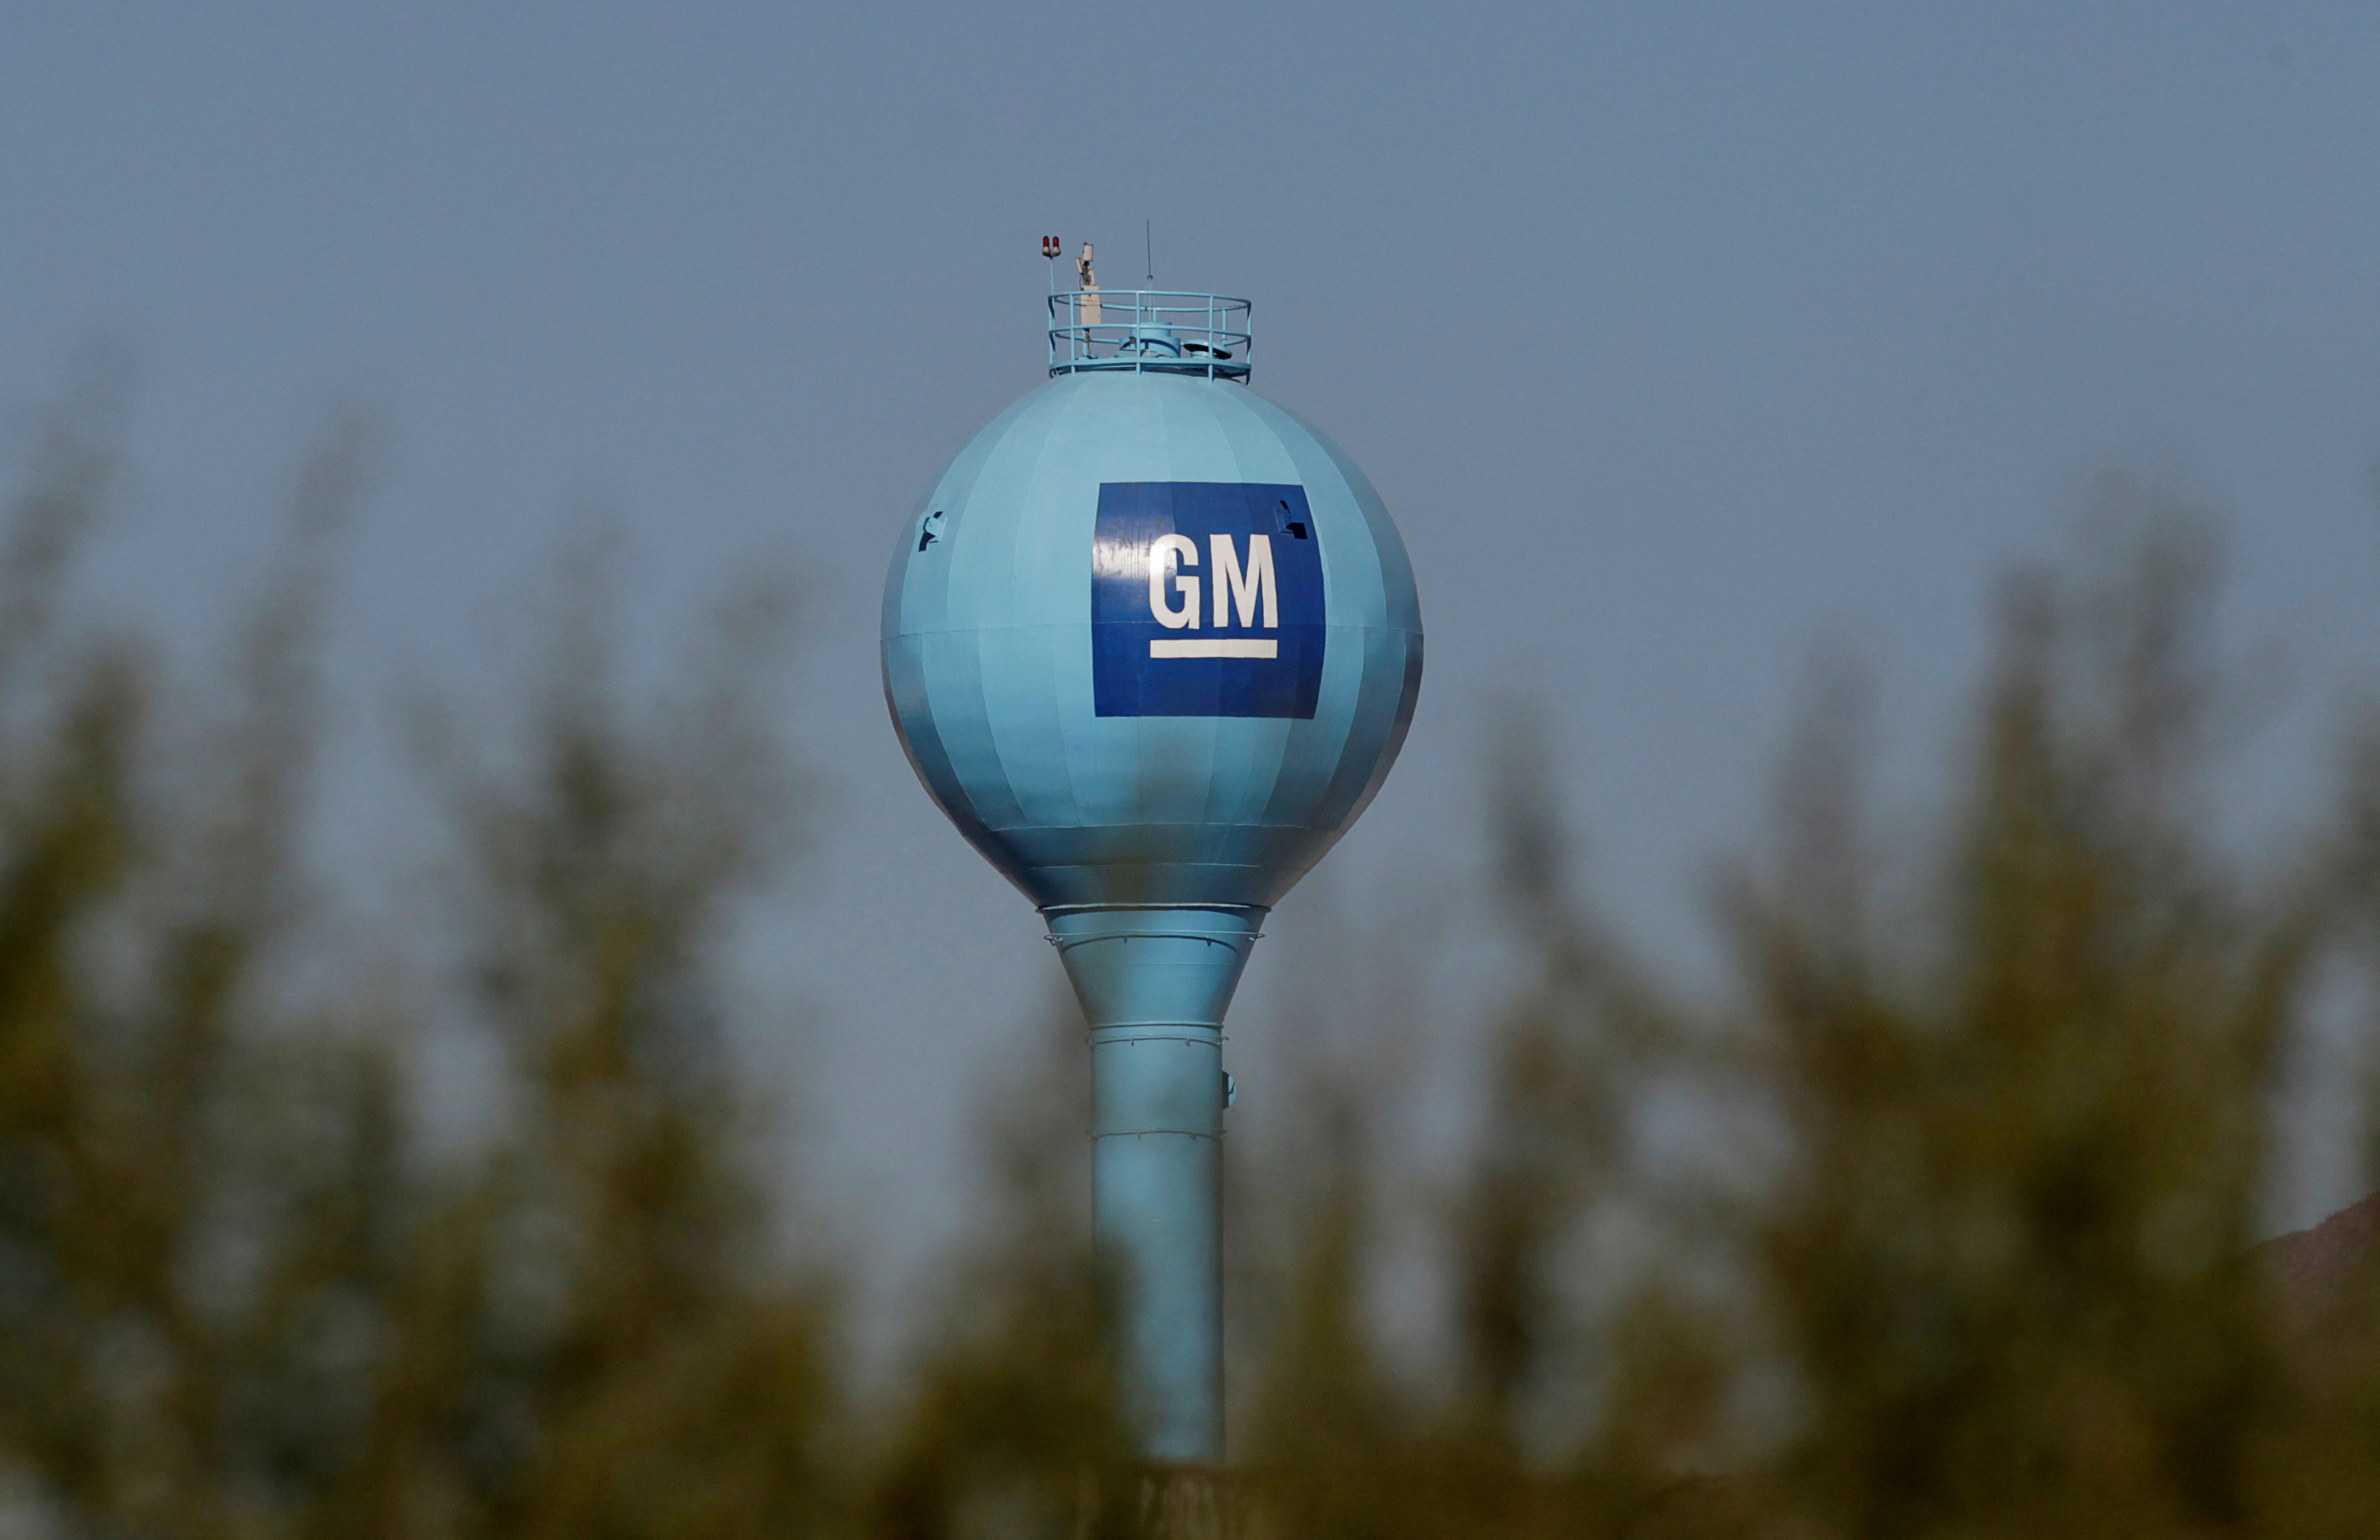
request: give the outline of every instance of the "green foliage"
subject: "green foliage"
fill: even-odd
[[[0,1530],[242,1540],[1222,1535],[1395,1540],[1402,1536],[2348,1536],[2380,1514],[2380,1293],[2367,1271],[2312,1306],[2276,1294],[2253,1249],[2278,1069],[2319,968],[2374,955],[2380,887],[2380,749],[2350,752],[2338,816],[2304,835],[2218,839],[2206,779],[2225,714],[2206,517],[2118,482],[2081,560],[2011,579],[1961,767],[1931,839],[1887,842],[1867,790],[1857,681],[1839,672],[1788,758],[1771,847],[1721,884],[1718,909],[1740,972],[1730,1002],[1699,1000],[1634,956],[1576,888],[1541,756],[1518,731],[1503,754],[1491,839],[1518,988],[1497,1002],[1468,1162],[1436,1198],[1388,1176],[1396,1088],[1307,1063],[1292,1170],[1237,1217],[1247,1356],[1232,1473],[1133,1467],[1100,1340],[1105,1283],[1085,1220],[1082,1057],[1070,1011],[985,1134],[991,1208],[889,1395],[854,1388],[836,1278],[788,1267],[747,1155],[760,1122],[728,1062],[721,948],[738,904],[786,850],[795,779],[765,709],[761,609],[745,605],[660,689],[630,689],[606,653],[599,584],[570,589],[524,728],[431,754],[455,851],[441,936],[402,983],[341,941],[301,857],[316,721],[311,596],[370,445],[335,432],[298,479],[287,561],[258,605],[225,691],[203,692],[60,604],[79,536],[105,498],[112,397],[103,378],[37,444],[0,546]],[[452,1148],[425,1135],[422,1046],[459,1033],[483,1047],[496,1080],[485,1134]],[[1419,1266],[1436,1284],[1382,1306],[1383,1276]],[[1421,1263],[1386,1237],[1430,1234]]]
[[[1273,1478],[1283,1534],[1894,1536],[2349,1534],[2380,1519],[2368,1269],[2309,1340],[2252,1255],[2279,1057],[2320,961],[2355,940],[2344,922],[2369,891],[2371,761],[2352,773],[2348,828],[2248,866],[2211,833],[2205,773],[2222,696],[2211,643],[2212,540],[2204,516],[2119,482],[2107,488],[2098,544],[2072,572],[2025,571],[2010,583],[1963,781],[1941,841],[1906,855],[1916,877],[1891,903],[1860,772],[1858,691],[1839,680],[1811,714],[1788,768],[1772,856],[1724,884],[1721,903],[1744,985],[1737,1008],[1693,1012],[1656,987],[1573,896],[1560,870],[1558,820],[1522,754],[1503,802],[1500,873],[1539,980],[1506,1022],[1475,1160],[1447,1229],[1455,1338],[1469,1373],[1454,1395],[1365,1398],[1396,1433],[1320,1461],[1291,1432]],[[1697,1087],[1701,1136],[1745,1135],[1698,1176],[1657,1158],[1636,1110]],[[1325,1223],[1309,1264],[1340,1275],[1339,1300],[1306,1316],[1335,1365],[1288,1401],[1323,1407],[1346,1377],[1343,1316],[1359,1283]],[[1633,1268],[1636,1286],[1597,1298]]]
[[[227,705],[194,722],[158,709],[154,672],[124,645],[65,632],[46,599],[103,492],[105,456],[89,413],[62,416],[36,457],[0,575],[0,714],[12,733],[0,756],[0,1446],[25,1515],[75,1533],[210,1536],[723,1536],[828,1533],[844,1511],[842,1382],[828,1291],[769,1267],[764,1208],[742,1169],[711,955],[726,908],[780,843],[785,767],[753,720],[749,648],[727,645],[640,717],[627,712],[591,630],[566,631],[526,734],[500,769],[449,762],[444,775],[464,859],[451,898],[468,987],[459,999],[410,1006],[310,924],[297,848],[315,723],[310,594],[320,589],[317,547],[359,484],[357,436],[337,433],[300,477],[288,565],[258,610]],[[495,1049],[505,1105],[499,1133],[462,1158],[439,1158],[421,1140],[409,1049],[455,1018]],[[293,998],[287,977],[329,976],[322,999]]]

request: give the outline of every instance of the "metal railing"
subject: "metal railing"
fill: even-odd
[[[1175,291],[1085,289],[1050,295],[1050,374],[1087,371],[1163,372],[1245,382],[1249,374],[1251,302],[1242,298]]]

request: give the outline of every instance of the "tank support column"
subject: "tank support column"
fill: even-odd
[[[1094,1199],[1098,1242],[1115,1270],[1121,1293],[1118,1348],[1126,1405],[1147,1459],[1212,1465],[1222,1458],[1220,1173],[1226,1078],[1221,1066],[1222,1019],[1255,940],[1263,910],[1245,906],[1081,907],[1044,910],[1089,1025],[1093,1071]]]

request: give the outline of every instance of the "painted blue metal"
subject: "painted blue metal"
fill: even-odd
[[[1123,1383],[1144,1452],[1153,1459],[1213,1463],[1223,1451],[1220,1171],[1226,1085],[1220,1061],[1223,1015],[1257,934],[1259,908],[1215,907],[1045,910],[1050,930],[1091,1025],[1094,1205],[1100,1244],[1119,1272]]]
[[[1265,913],[1335,842],[1378,790],[1409,726],[1422,668],[1422,633],[1412,574],[1394,526],[1361,472],[1319,432],[1246,389],[1246,303],[1204,296],[1106,294],[1098,319],[1052,327],[1052,381],[1007,409],[958,455],[901,530],[882,607],[884,684],[895,724],[921,781],[965,836],[1041,909],[1092,1029],[1097,1227],[1124,1281],[1124,1383],[1149,1457],[1208,1462],[1221,1458],[1220,1162],[1225,1097],[1220,1025]],[[1077,318],[1087,296],[1056,297]]]

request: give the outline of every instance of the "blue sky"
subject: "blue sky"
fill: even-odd
[[[1302,902],[1369,924],[1455,903],[1475,880],[1478,758],[1498,702],[1540,702],[1607,900],[1658,948],[1698,960],[1701,874],[1754,831],[1803,661],[1819,637],[1845,638],[1876,661],[1901,757],[1930,767],[1978,652],[1986,581],[2010,558],[2057,548],[2093,474],[2115,467],[2181,486],[2230,515],[2239,633],[2287,661],[2277,744],[2238,783],[2250,819],[2301,813],[2319,785],[2317,743],[2380,665],[2380,8],[2353,4],[1268,5],[1188,0],[1031,6],[0,5],[0,408],[16,432],[91,336],[120,338],[140,360],[129,481],[91,579],[103,600],[189,648],[220,632],[273,549],[276,491],[330,407],[360,403],[387,430],[384,473],[346,552],[334,638],[342,784],[335,844],[359,868],[403,852],[411,821],[391,702],[417,684],[468,690],[530,634],[519,609],[571,527],[606,519],[631,542],[644,648],[703,593],[758,563],[798,573],[810,597],[785,719],[823,784],[817,850],[756,927],[755,967],[774,998],[797,998],[771,1072],[795,1077],[831,1187],[906,1255],[958,1210],[961,1118],[984,1065],[1018,1045],[1056,977],[1029,910],[944,826],[915,786],[884,719],[875,664],[877,592],[900,519],[965,438],[1041,377],[1042,234],[1098,241],[1107,283],[1137,279],[1148,219],[1159,283],[1255,299],[1258,389],[1328,428],[1367,469],[1403,527],[1422,586],[1431,669],[1406,758],[1359,829],[1273,926],[1294,936]],[[1242,1013],[1245,1052],[1289,1029],[1260,952]],[[906,964],[899,942],[930,903],[941,964]]]

